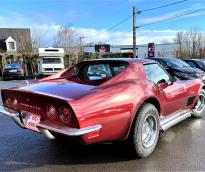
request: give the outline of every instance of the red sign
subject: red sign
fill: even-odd
[[[95,45],[95,52],[100,52],[101,53],[106,52],[110,52],[110,45],[105,45],[107,44],[103,45]]]

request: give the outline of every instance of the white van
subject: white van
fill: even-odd
[[[39,52],[38,67],[38,74],[42,76],[47,76],[58,73],[64,69],[65,69],[64,62],[64,49],[62,48],[39,48]]]

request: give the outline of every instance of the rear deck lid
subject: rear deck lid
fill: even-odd
[[[87,85],[74,82],[66,80],[58,80],[56,81],[51,81],[34,83],[32,84],[17,88],[17,90],[25,91],[28,92],[32,92],[50,96],[55,97],[61,98],[69,100],[75,100],[80,98],[88,94],[89,94],[93,93],[97,91],[95,88],[97,87],[95,86]]]

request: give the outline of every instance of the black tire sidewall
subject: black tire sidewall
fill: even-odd
[[[135,120],[133,136],[132,139],[134,148],[137,156],[140,157],[140,158],[149,156],[154,150],[157,144],[159,136],[160,124],[159,119],[159,115],[157,110],[155,106],[149,103],[145,103],[140,109]],[[156,119],[157,135],[153,144],[150,148],[146,148],[143,146],[142,139],[142,126],[144,122],[144,121],[151,113]]]

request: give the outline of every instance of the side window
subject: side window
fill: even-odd
[[[167,64],[163,61],[160,61],[160,64],[165,68],[169,68]]]
[[[196,68],[197,67],[195,63],[191,61],[186,61],[190,66]]]
[[[171,81],[170,80],[169,75],[156,63],[152,63],[154,64],[148,64],[144,65],[144,66],[148,79],[152,81],[156,84],[161,80],[163,79],[167,82]]]

